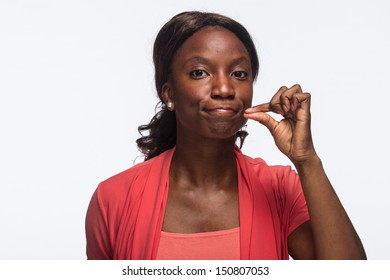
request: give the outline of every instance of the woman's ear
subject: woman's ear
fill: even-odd
[[[172,92],[170,83],[169,81],[165,83],[162,88],[162,97],[164,102],[166,106],[169,111],[173,111],[174,109],[174,104],[172,96]]]

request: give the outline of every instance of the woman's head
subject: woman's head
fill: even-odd
[[[163,101],[161,94],[163,85],[168,81],[171,68],[172,61],[177,51],[187,39],[200,29],[211,26],[224,28],[232,32],[239,38],[246,48],[251,59],[252,73],[254,80],[256,79],[258,73],[259,61],[255,47],[250,35],[244,27],[239,23],[230,18],[214,13],[195,12],[184,12],[175,16],[163,26],[158,34],[154,44],[153,57],[155,68],[155,77],[156,89],[161,101]]]
[[[156,38],[153,51],[153,57],[155,68],[155,79],[156,89],[160,100],[161,110],[156,114],[148,125],[143,125],[139,127],[139,132],[148,131],[149,135],[143,136],[137,140],[138,147],[145,155],[146,160],[158,155],[176,145],[176,119],[175,112],[168,110],[164,103],[163,92],[164,85],[171,79],[172,69],[172,63],[179,49],[184,43],[188,39],[198,31],[204,28],[209,27],[223,28],[231,32],[241,41],[248,53],[250,59],[251,71],[253,82],[256,78],[258,73],[259,63],[257,53],[253,42],[247,30],[239,23],[227,17],[218,14],[197,12],[185,12],[175,16],[162,27]],[[243,131],[238,131],[235,137],[240,138],[242,144],[247,133]]]

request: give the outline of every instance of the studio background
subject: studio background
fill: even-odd
[[[260,59],[259,77],[254,89],[254,104],[268,102],[281,85],[291,86],[297,82],[312,95],[312,127],[315,146],[323,162],[328,175],[363,242],[369,259],[390,259],[389,146],[390,140],[389,131],[390,25],[390,3],[384,0],[362,1],[259,0],[223,1],[127,1],[123,0],[103,1],[82,0],[53,1],[1,0],[0,8],[0,259],[85,259],[84,220],[89,201],[98,183],[142,160],[135,144],[138,126],[151,120],[157,100],[155,95],[152,59],[152,45],[158,31],[164,23],[177,13],[188,10],[218,12],[236,19],[246,27],[255,41]],[[247,128],[249,135],[242,151],[253,157],[262,157],[270,164],[290,164],[287,158],[278,151],[267,129],[250,120]]]

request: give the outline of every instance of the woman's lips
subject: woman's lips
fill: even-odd
[[[209,114],[221,116],[232,116],[237,114],[238,110],[236,110],[230,107],[218,107],[214,108],[206,109],[206,110]]]

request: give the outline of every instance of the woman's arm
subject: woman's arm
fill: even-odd
[[[325,173],[320,160],[318,157],[313,157],[313,159],[304,163],[296,166],[302,185],[311,219],[311,222],[302,226],[290,235],[288,242],[291,256],[297,259],[308,258],[307,251],[312,247],[309,258],[322,259],[366,259],[365,251],[358,235],[332,186]],[[313,238],[307,238],[311,234]],[[306,254],[300,254],[301,251]],[[300,249],[306,247],[306,249]]]
[[[99,187],[94,193],[89,204],[87,212],[85,224],[86,236],[86,252],[88,260],[97,260],[112,259],[112,255],[111,248],[109,240],[109,235],[107,225],[106,213],[103,207],[99,198]]]
[[[365,259],[366,255],[362,244],[350,220],[326,175],[320,159],[316,153],[313,145],[310,124],[310,94],[304,93],[299,85],[295,85],[291,88],[281,87],[270,102],[246,110],[244,116],[249,119],[255,120],[266,126],[270,131],[280,151],[290,158],[296,168],[299,175],[306,200],[311,221],[302,225],[291,234],[288,240],[290,253],[293,258],[302,259]],[[284,119],[279,122],[272,118],[267,112],[273,112],[283,115]]]

